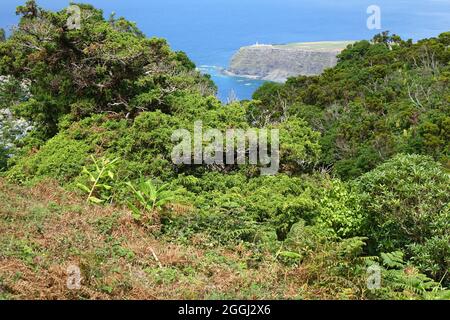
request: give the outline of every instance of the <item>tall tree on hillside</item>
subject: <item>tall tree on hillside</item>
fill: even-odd
[[[18,104],[12,111],[19,116],[38,124],[36,128],[43,139],[51,138],[59,131],[58,123],[64,116],[69,115],[71,120],[76,120],[98,113],[106,113],[131,118],[137,116],[140,112],[158,109],[170,113],[169,97],[177,91],[200,92],[206,96],[216,92],[211,80],[195,70],[195,65],[183,54],[172,51],[165,40],[145,37],[135,24],[122,18],[104,19],[103,12],[89,5],[79,4],[81,15],[81,30],[69,30],[66,26],[69,13],[65,10],[53,12],[38,7],[35,1],[27,1],[25,5],[16,8],[21,20],[8,39],[0,44],[0,75],[10,76],[20,82],[29,81],[33,98]]]

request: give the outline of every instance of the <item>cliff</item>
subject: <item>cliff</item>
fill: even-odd
[[[342,41],[340,42],[322,42],[296,43],[284,45],[255,45],[240,48],[238,52],[232,58],[229,69],[227,70],[229,74],[257,79],[279,82],[285,82],[288,77],[303,75],[316,75],[321,73],[327,68],[335,66],[337,62],[337,55],[350,44],[354,42],[348,41]]]

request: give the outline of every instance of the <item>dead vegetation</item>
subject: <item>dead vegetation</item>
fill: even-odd
[[[45,181],[33,187],[17,187],[0,180],[0,298],[5,299],[185,299],[230,298],[256,299],[260,298],[295,297],[296,290],[286,288],[285,273],[279,265],[274,263],[262,263],[257,270],[250,268],[243,262],[250,254],[243,247],[232,250],[225,248],[204,249],[195,245],[182,245],[161,240],[150,234],[147,229],[136,224],[129,212],[115,207],[87,205],[77,195],[67,192],[51,181]],[[81,272],[81,287],[71,291],[67,286],[69,266],[77,266]]]

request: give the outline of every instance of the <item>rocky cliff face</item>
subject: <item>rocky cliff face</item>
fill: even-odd
[[[289,77],[301,75],[316,75],[322,73],[324,69],[332,67],[337,64],[337,55],[350,44],[354,42],[348,41],[341,42],[330,42],[300,43],[284,45],[255,45],[241,48],[232,58],[228,72],[235,75],[252,78],[280,82],[284,82]]]

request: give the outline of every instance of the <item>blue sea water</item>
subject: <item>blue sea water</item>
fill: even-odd
[[[173,49],[185,51],[201,70],[210,74],[219,88],[218,97],[225,101],[232,91],[239,99],[248,99],[262,82],[240,78],[225,76],[220,70],[227,67],[234,52],[242,46],[258,43],[282,43],[312,41],[370,39],[375,34],[383,30],[389,30],[406,38],[418,39],[435,36],[450,29],[450,0],[287,0],[96,0],[79,0],[103,9],[106,17],[112,12],[137,23],[140,29],[148,36],[166,37]],[[10,29],[18,20],[14,13],[16,6],[23,4],[26,0],[0,0],[0,27]],[[368,17],[367,8],[374,4],[381,8],[382,30],[369,30],[366,23]],[[37,0],[40,6],[55,10],[67,7],[71,0]]]

